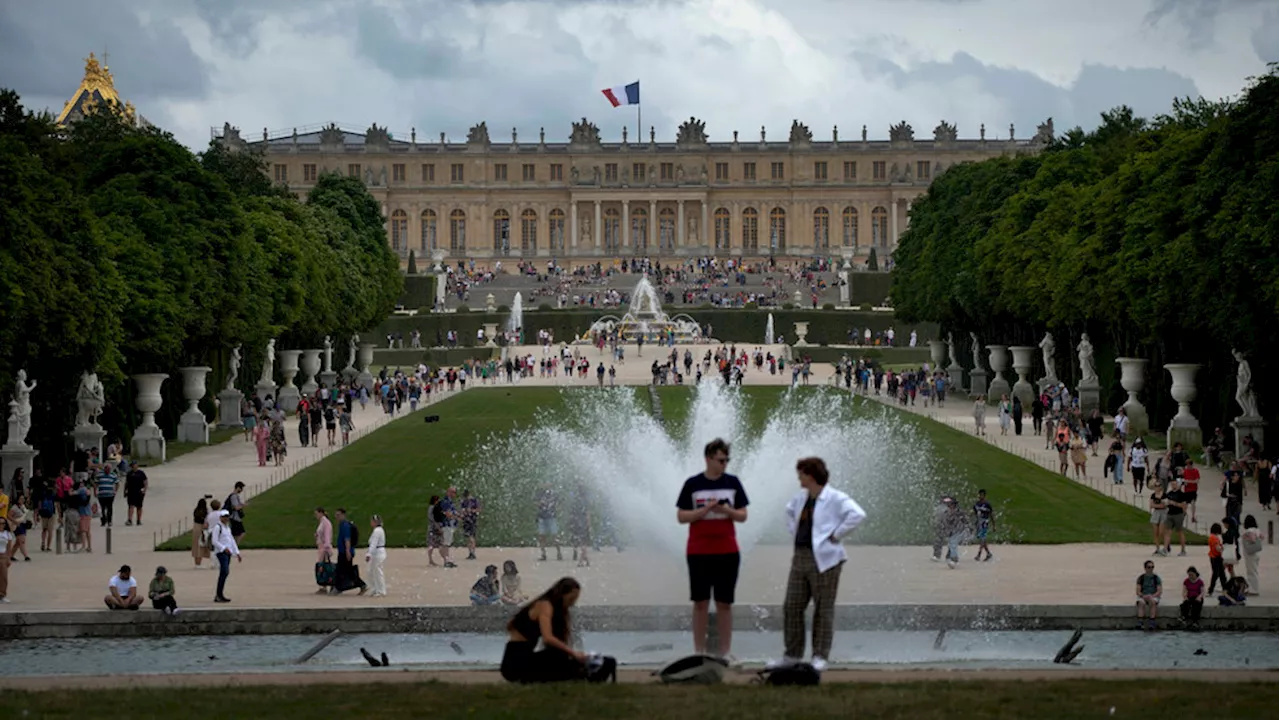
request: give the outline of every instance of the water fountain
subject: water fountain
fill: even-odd
[[[641,278],[632,293],[628,311],[620,318],[613,315],[606,315],[595,321],[578,342],[590,342],[593,333],[602,333],[616,330],[623,341],[632,341],[641,336],[647,341],[658,341],[673,332],[677,343],[688,344],[702,341],[702,329],[697,321],[685,314],[670,317],[662,311],[660,299],[656,290],[646,276]]]
[[[765,339],[764,341],[766,345],[773,345],[775,340],[774,325],[774,319],[772,313],[768,313],[765,332]]]
[[[510,314],[506,323],[505,330],[513,333],[519,331],[523,328],[523,300],[522,293],[517,291],[514,296],[511,307]]]

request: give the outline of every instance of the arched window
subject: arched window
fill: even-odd
[[[460,209],[455,209],[450,214],[450,249],[451,253],[462,254],[466,252],[466,215],[464,211]]]
[[[824,207],[819,207],[813,211],[814,245],[814,250],[825,250],[829,249],[829,211]]]
[[[437,249],[437,216],[435,211],[429,209],[423,211],[420,216],[421,226],[420,252],[427,253]]]
[[[858,244],[858,228],[859,214],[857,209],[852,206],[846,206],[842,212],[842,245],[846,247],[852,247],[856,248]]]
[[[391,240],[391,246],[393,250],[398,253],[405,253],[408,249],[408,237],[407,214],[404,210],[397,209],[392,213],[390,222]]]
[[[495,255],[505,256],[510,254],[510,250],[511,240],[510,235],[511,227],[510,214],[505,210],[499,209],[493,213],[493,246]]]
[[[524,255],[532,255],[537,253],[537,212],[531,209],[525,209],[521,215],[521,253]]]
[[[565,239],[565,227],[566,217],[564,211],[559,209],[553,209],[549,214],[549,235],[551,251],[554,253],[564,253],[566,244]]]
[[[730,225],[730,214],[728,209],[721,207],[714,211],[714,246],[716,250],[727,250],[731,248]]]
[[[648,248],[648,224],[647,211],[642,208],[636,208],[631,211],[631,247],[637,251]]]
[[[887,210],[883,206],[878,206],[873,209],[871,214],[872,226],[872,245],[878,246],[883,248],[887,246],[889,225],[889,218]]]
[[[676,227],[676,221],[675,212],[669,208],[663,208],[659,213],[659,247],[661,251],[671,251],[675,249]]]
[[[621,245],[621,221],[620,212],[614,208],[607,208],[604,213],[604,224],[603,233],[604,247],[606,251],[617,252]]]
[[[758,212],[753,208],[746,208],[742,214],[742,247],[744,251],[749,251],[753,252],[758,250]]]
[[[786,211],[779,207],[775,207],[770,214],[769,234],[770,250],[771,253],[784,251],[786,247]]]

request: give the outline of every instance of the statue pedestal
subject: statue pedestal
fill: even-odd
[[[218,427],[222,428],[233,427],[242,427],[242,419],[240,413],[240,408],[244,396],[240,391],[233,389],[225,389],[218,394],[219,408]]]
[[[130,447],[130,454],[135,459],[147,458],[162,463],[166,461],[167,455],[167,444],[160,427],[153,425],[149,426],[143,425],[134,430]]]
[[[187,412],[181,416],[177,430],[177,440],[181,442],[187,442],[205,444],[209,444],[209,433],[208,422],[201,412],[191,413]]]
[[[1046,377],[1040,378],[1036,383],[1038,388],[1042,393],[1050,387],[1055,387],[1061,384],[1061,382],[1054,373],[1049,373]]]
[[[294,413],[301,400],[302,394],[297,386],[289,385],[280,388],[276,397],[276,403],[279,408],[285,412],[290,414]]]
[[[354,366],[348,366],[341,371],[341,377],[348,383],[352,383],[359,376],[359,372]]]
[[[1082,416],[1086,418],[1089,417],[1093,410],[1100,408],[1100,386],[1096,380],[1084,381],[1078,386],[1077,391]]]
[[[1235,431],[1234,448],[1236,458],[1242,458],[1246,452],[1242,442],[1245,436],[1250,435],[1256,440],[1263,438],[1266,425],[1266,421],[1261,416],[1239,416],[1231,424]]]
[[[107,432],[100,425],[89,423],[91,424],[78,425],[73,429],[72,433],[76,449],[81,449],[96,448],[98,452],[98,457],[103,457],[103,440]]]
[[[360,371],[356,379],[357,384],[362,386],[368,390],[372,394],[375,381],[373,376],[367,368]]]
[[[334,371],[332,369],[323,371],[319,374],[320,380],[323,385],[331,390],[337,387],[338,372]]]
[[[950,384],[954,392],[958,393],[963,392],[964,386],[964,368],[957,363],[954,363],[946,369],[949,377]]]
[[[269,398],[274,401],[276,395],[277,387],[275,383],[270,381],[259,381],[255,387],[255,395],[265,403]]]
[[[977,397],[987,395],[988,389],[987,385],[988,379],[988,373],[980,367],[970,371],[970,379],[969,396],[976,399]]]
[[[39,455],[39,451],[24,443],[20,444],[7,444],[0,448],[0,476],[6,486],[12,478],[16,469],[23,468],[26,478],[31,478],[33,474],[34,459]]]

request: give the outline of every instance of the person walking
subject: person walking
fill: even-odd
[[[811,666],[820,673],[826,669],[834,634],[834,610],[842,567],[848,557],[841,540],[867,517],[862,508],[846,494],[828,486],[829,472],[823,460],[814,456],[797,461],[796,470],[801,490],[786,505],[787,528],[794,538],[794,549],[784,602],[784,658],[770,665],[770,670],[799,664],[805,648],[805,612],[812,599],[814,607]]]
[[[230,525],[230,518],[231,512],[224,508],[217,512],[217,523],[211,525],[211,536],[210,541],[219,564],[219,572],[214,601],[220,603],[228,603],[232,601],[225,596],[225,584],[229,575],[231,558],[234,556],[238,562],[242,562],[242,557]]]
[[[985,417],[987,408],[985,396],[980,395],[975,401],[973,409],[973,416],[975,423],[975,435],[980,436],[985,435]]]
[[[339,507],[335,512],[335,518],[338,523],[336,534],[336,547],[337,553],[336,570],[334,580],[334,593],[340,593],[353,588],[358,588],[361,596],[367,592],[367,585],[359,576],[358,567],[354,565],[354,551],[358,544],[358,529],[356,525],[348,520],[345,509]]]
[[[370,519],[371,529],[365,558],[368,568],[370,595],[376,597],[382,597],[387,595],[385,582],[384,567],[386,556],[386,539],[381,516],[374,513]]]
[[[729,658],[732,638],[732,611],[740,564],[739,548],[734,524],[747,521],[748,498],[739,478],[726,472],[730,445],[718,437],[704,447],[705,471],[685,480],[677,501],[677,520],[690,526],[686,554],[690,585],[690,599],[693,604],[692,621],[695,653],[705,654],[709,616],[709,607],[713,594],[716,603],[719,656]]]

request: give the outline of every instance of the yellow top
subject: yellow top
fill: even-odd
[[[135,120],[135,111],[132,103],[123,102],[114,87],[113,78],[108,68],[100,64],[94,54],[90,53],[86,61],[84,77],[70,101],[67,102],[57,119],[58,125],[64,125],[73,112],[78,110],[81,115],[87,114],[97,107],[105,106],[119,109],[131,123]]]

